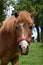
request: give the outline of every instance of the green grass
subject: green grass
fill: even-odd
[[[20,56],[19,61],[19,65],[43,65],[43,46],[41,46],[41,43],[31,43],[30,46],[29,54],[25,56]],[[11,63],[7,64],[10,65],[11,65]]]

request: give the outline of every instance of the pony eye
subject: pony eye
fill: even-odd
[[[29,29],[32,30],[32,26],[30,26]]]
[[[16,25],[16,29],[20,28],[18,27],[20,26]]]

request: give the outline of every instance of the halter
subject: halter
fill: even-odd
[[[16,41],[19,42],[23,40],[26,40],[29,44],[31,39],[32,38],[20,38]]]

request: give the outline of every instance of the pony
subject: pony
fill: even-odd
[[[32,16],[31,13],[30,13],[26,11],[22,11],[18,14],[19,13],[16,13],[9,18],[3,21],[2,26],[0,28],[0,55],[1,63],[0,64],[3,65],[7,65],[7,64],[10,60],[12,63],[12,65],[18,65],[19,57],[20,53],[23,55],[27,55],[29,50],[29,45],[31,40],[32,30],[33,26],[34,28],[34,24],[32,20]]]

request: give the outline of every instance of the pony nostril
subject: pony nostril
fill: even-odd
[[[26,49],[28,50],[29,49],[28,45]]]
[[[27,46],[26,51],[26,55],[27,55],[29,50],[29,46]]]
[[[21,45],[19,45],[18,48],[21,49]]]
[[[20,44],[18,47],[20,51],[21,53],[22,51],[21,45]]]

